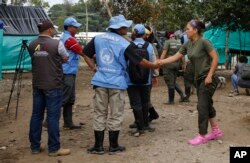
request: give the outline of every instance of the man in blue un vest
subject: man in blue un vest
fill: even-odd
[[[94,146],[88,149],[88,153],[99,154],[104,154],[103,142],[105,129],[109,130],[109,153],[112,154],[125,151],[125,147],[119,145],[118,142],[119,133],[121,129],[121,124],[123,120],[124,107],[125,103],[125,92],[128,86],[129,78],[126,71],[127,67],[127,61],[129,61],[144,67],[155,69],[159,67],[159,63],[155,64],[148,61],[135,53],[135,46],[122,36],[127,34],[128,30],[132,23],[131,19],[127,21],[123,15],[111,17],[107,31],[105,34],[99,35],[94,38],[88,43],[84,49],[84,58],[90,68],[96,72],[93,77],[91,83],[94,87],[95,93],[93,100],[94,100],[94,128],[95,142]],[[94,55],[96,55],[96,70],[93,60]],[[110,111],[107,111],[109,107]],[[108,112],[111,114],[108,116]]]
[[[78,42],[75,37],[76,32],[77,34],[78,28],[82,25],[76,21],[73,17],[68,17],[64,22],[64,32],[60,39],[64,44],[69,54],[69,58],[68,62],[64,63],[63,66],[63,80],[64,84],[63,91],[63,100],[62,104],[63,108],[64,128],[65,129],[71,129],[69,130],[75,129],[79,129],[82,127],[77,125],[76,126],[73,122],[72,117],[72,108],[74,104],[75,100],[75,85],[76,75],[78,71],[79,61],[79,55],[83,55],[82,51],[83,49],[81,45]]]

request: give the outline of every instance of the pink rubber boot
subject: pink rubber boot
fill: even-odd
[[[206,136],[197,135],[199,136],[197,136],[192,139],[188,140],[188,144],[194,145],[198,145],[207,143],[209,141],[204,137]]]
[[[223,136],[224,135],[220,129],[215,129],[217,130],[212,130],[212,131],[204,137],[208,140],[212,140],[217,139]]]

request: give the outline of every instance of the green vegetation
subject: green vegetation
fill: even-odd
[[[183,29],[189,20],[197,18],[216,26],[226,25],[229,30],[235,30],[236,28],[240,28],[248,30],[250,29],[250,0],[243,0],[239,1],[233,0],[216,0],[218,1],[210,0],[109,0],[108,5],[112,15],[123,14],[129,19],[133,19],[135,23],[146,23],[154,26],[157,30],[166,31],[171,31],[181,29]],[[84,25],[79,29],[82,31],[86,31],[86,8],[88,15],[88,31],[104,31],[108,24],[109,17],[105,3],[105,0],[89,0],[86,2],[79,0],[77,4],[73,4],[68,0],[64,0],[64,4],[59,4],[52,6],[49,10],[49,15],[54,23],[59,26],[59,30],[63,30],[63,22],[66,17],[73,16]],[[43,0],[10,0],[15,4],[21,4],[28,1],[35,5],[41,5],[45,7],[49,5]]]

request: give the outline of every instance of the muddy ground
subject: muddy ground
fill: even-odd
[[[16,102],[16,91],[13,92],[13,96],[8,115],[5,111],[8,102],[13,76],[15,74],[4,74],[3,79],[0,84],[0,162],[5,163],[31,163],[35,162],[52,163],[130,163],[216,163],[229,163],[229,146],[245,146],[250,145],[250,112],[249,108],[250,104],[250,96],[246,96],[244,89],[240,89],[240,95],[235,97],[227,97],[231,88],[229,78],[231,72],[219,70],[217,73],[227,78],[227,85],[217,90],[214,96],[214,105],[217,110],[217,118],[220,126],[225,136],[219,140],[211,141],[209,143],[195,147],[187,144],[187,140],[193,137],[197,132],[197,113],[196,108],[197,98],[195,94],[191,96],[191,102],[187,103],[178,103],[179,98],[176,94],[174,105],[168,106],[163,104],[167,98],[167,89],[162,77],[160,77],[159,86],[152,89],[152,103],[160,114],[160,118],[152,122],[151,126],[156,128],[155,132],[145,134],[139,137],[130,136],[131,129],[127,128],[133,121],[132,112],[129,105],[128,98],[126,96],[126,103],[123,127],[120,136],[120,144],[126,146],[127,151],[116,155],[110,155],[106,153],[103,155],[94,155],[86,153],[86,149],[94,143],[92,124],[92,116],[93,112],[92,105],[92,101],[93,91],[90,82],[92,74],[87,67],[81,67],[77,79],[77,98],[74,110],[74,119],[75,123],[86,123],[81,130],[63,130],[61,120],[61,142],[63,147],[70,148],[72,152],[70,156],[52,157],[47,156],[47,150],[34,156],[30,153],[28,136],[29,128],[29,123],[32,107],[32,98],[31,73],[24,73],[22,82],[23,84],[19,101],[18,114],[17,120],[15,120]],[[45,145],[47,142],[47,133],[45,128],[43,130],[42,141]],[[108,149],[108,136],[106,132],[104,144],[105,148]],[[182,84],[182,78],[177,81]]]

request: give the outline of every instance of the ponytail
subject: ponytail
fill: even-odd
[[[200,36],[202,32],[205,28],[205,24],[202,22],[198,20],[192,19],[194,20],[192,20],[188,23],[194,28],[198,30],[198,34],[200,34]]]

